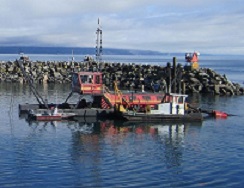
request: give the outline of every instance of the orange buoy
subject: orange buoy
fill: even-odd
[[[217,118],[227,118],[228,114],[227,116],[227,113],[219,111],[214,110],[213,112],[216,119]]]

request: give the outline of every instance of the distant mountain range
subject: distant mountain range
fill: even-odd
[[[10,47],[0,47],[0,54],[18,54],[22,53],[27,54],[72,54],[73,50],[73,54],[86,55],[95,55],[96,51],[96,49],[95,48],[85,47],[28,47],[12,46]],[[163,55],[165,54],[156,51],[146,50],[141,50],[123,49],[104,48],[103,51],[103,55]]]

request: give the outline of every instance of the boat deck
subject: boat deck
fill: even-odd
[[[80,109],[72,108],[76,105],[70,105],[69,108],[59,107],[58,108],[59,113],[73,113],[76,115],[74,116],[83,117],[105,117],[110,116],[114,114],[114,109],[109,109],[91,108],[78,108]],[[33,110],[34,113],[50,113],[51,111],[51,109],[46,109],[42,107],[41,108],[39,104],[23,104],[19,105],[19,114],[24,114],[29,113],[30,110]],[[50,106],[53,106],[53,104],[50,104]]]

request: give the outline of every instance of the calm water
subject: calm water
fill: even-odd
[[[18,105],[25,103],[36,103],[35,98],[31,93],[28,87],[15,84],[8,84],[0,83],[0,115],[1,119],[0,128],[0,187],[243,187],[244,183],[243,175],[244,171],[244,113],[243,109],[244,103],[244,96],[221,97],[192,95],[189,100],[204,108],[221,110],[234,115],[225,119],[216,119],[208,118],[201,123],[173,124],[161,124],[142,123],[136,124],[107,121],[101,122],[95,122],[91,119],[86,119],[80,122],[51,122],[45,123],[27,122],[24,116],[19,116]],[[200,65],[210,67],[218,72],[227,76],[231,80],[243,84],[244,58],[214,57],[202,57]],[[48,96],[51,102],[63,102],[70,91],[70,85],[53,85],[45,86],[39,85],[38,89],[43,96]],[[144,63],[166,64],[171,58],[163,57],[156,57],[152,59],[148,57],[120,57],[107,57],[112,61]],[[10,59],[14,57],[0,55],[0,57]],[[52,59],[43,55],[42,58]],[[61,60],[65,60],[66,56]]]

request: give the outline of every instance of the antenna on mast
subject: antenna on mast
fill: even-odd
[[[99,62],[102,60],[102,50],[103,52],[102,47],[102,30],[100,25],[100,21],[98,17],[98,27],[96,31],[97,38],[96,43],[96,61]]]

